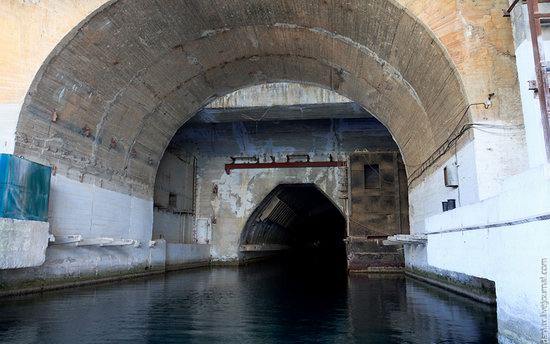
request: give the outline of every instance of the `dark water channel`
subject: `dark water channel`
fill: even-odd
[[[239,268],[219,268],[185,271],[149,278],[98,286],[73,289],[14,299],[0,300],[0,343],[294,343],[496,343],[497,326],[495,309],[399,275],[356,275],[312,269],[294,264],[265,263]]]

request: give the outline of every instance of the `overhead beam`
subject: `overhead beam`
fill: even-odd
[[[322,162],[281,162],[259,163],[233,163],[225,165],[225,170],[227,174],[231,174],[231,170],[242,169],[264,169],[287,168],[324,168],[347,167],[347,161],[324,161]]]
[[[309,120],[329,119],[338,118],[372,118],[372,115],[358,104],[354,102],[346,103],[307,104],[297,105],[283,105],[259,107],[209,108],[204,108],[191,118],[190,123],[217,123],[240,122],[276,121]]]

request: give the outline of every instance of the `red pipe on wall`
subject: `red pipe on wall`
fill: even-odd
[[[258,163],[237,163],[225,164],[225,170],[227,174],[231,174],[231,170],[240,169],[263,169],[286,168],[307,168],[340,167],[347,167],[347,161],[326,161],[324,162],[280,162]]]

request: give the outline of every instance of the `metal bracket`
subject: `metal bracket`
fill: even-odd
[[[503,9],[503,17],[509,17],[511,16],[511,12],[517,4],[519,1],[520,0],[515,0],[509,7],[508,9]]]
[[[528,86],[530,91],[538,92],[539,91],[538,87],[537,82],[536,80],[529,80],[528,82]]]

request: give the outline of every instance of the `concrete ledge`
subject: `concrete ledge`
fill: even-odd
[[[0,298],[25,295],[72,288],[92,285],[105,284],[124,280],[147,277],[153,275],[162,274],[166,272],[163,270],[152,270],[147,272],[126,274],[116,276],[112,276],[100,278],[85,279],[59,282],[60,281],[49,281],[39,286],[17,288],[17,289],[0,290]],[[50,283],[52,284],[45,284]]]
[[[413,270],[406,267],[405,272],[406,275],[419,280],[444,289],[475,300],[484,303],[492,305],[496,305],[496,296],[488,294],[473,286],[463,285],[457,282],[453,282],[448,279],[443,280],[444,276],[437,275],[433,273],[417,270]]]
[[[199,262],[185,263],[166,266],[166,272],[170,272],[182,270],[193,269],[208,267],[211,265],[209,261],[205,261],[203,262]]]
[[[221,267],[226,266],[230,266],[237,267],[243,265],[241,264],[243,263],[238,260],[227,260],[225,261],[217,260],[215,261],[211,261],[211,266],[216,267],[220,266]]]
[[[11,288],[7,290],[0,290],[0,298],[19,296],[72,288],[94,285],[107,284],[125,280],[144,278],[169,272],[193,269],[210,267],[210,262],[199,262],[197,263],[192,263],[176,265],[167,267],[166,270],[162,269],[150,270],[145,272],[124,274],[99,278],[84,279],[68,281],[43,281],[44,284],[37,286],[17,288]]]
[[[376,274],[388,274],[403,273],[405,268],[401,267],[367,267],[369,268],[361,269],[348,269],[349,274],[359,274],[363,273]]]

